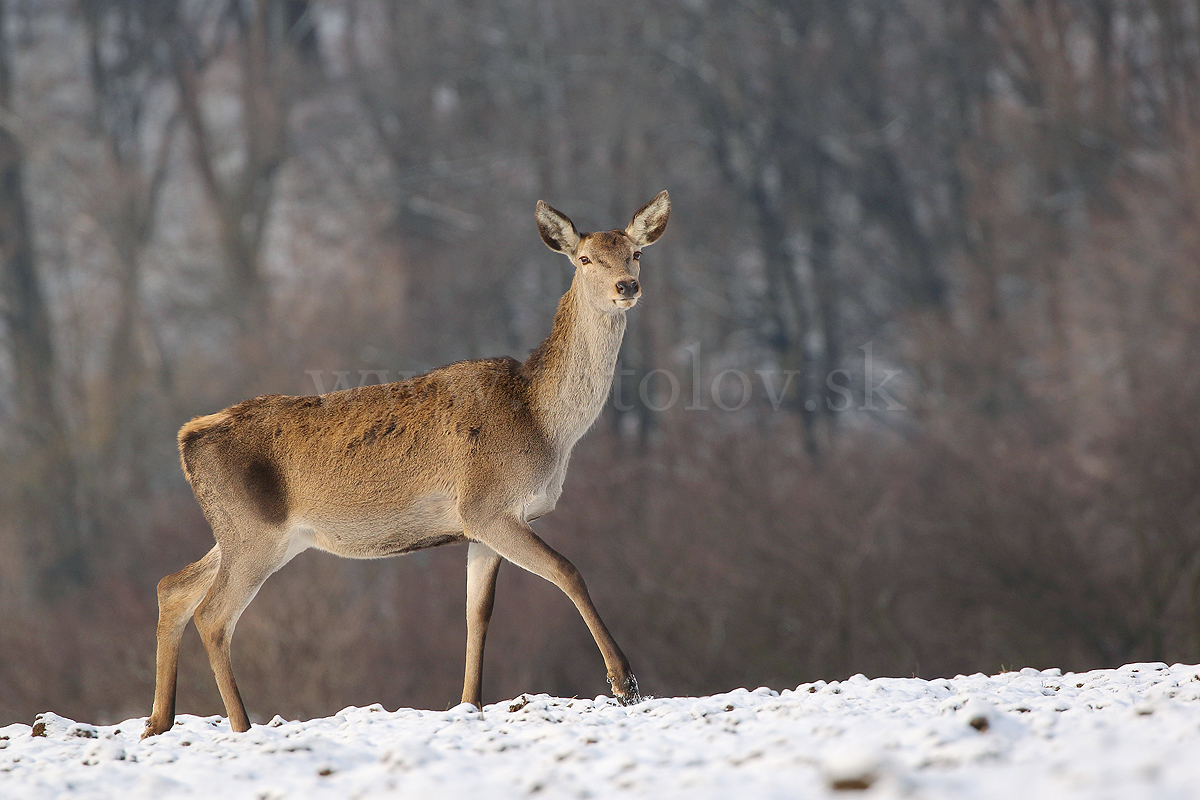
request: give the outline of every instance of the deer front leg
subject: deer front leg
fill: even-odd
[[[571,599],[590,630],[604,658],[608,680],[618,701],[625,705],[641,701],[636,679],[630,669],[628,661],[614,640],[594,607],[582,575],[570,561],[547,545],[526,523],[510,515],[489,516],[480,513],[474,514],[464,514],[467,530],[472,539],[482,542],[505,559],[553,583]]]
[[[462,699],[462,703],[469,703],[482,710],[481,690],[485,639],[494,605],[496,580],[501,560],[500,556],[488,546],[478,542],[471,542],[468,549],[466,615],[467,628],[465,673]]]

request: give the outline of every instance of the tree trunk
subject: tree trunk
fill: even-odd
[[[33,588],[44,595],[54,593],[64,586],[86,581],[87,569],[75,499],[76,477],[67,428],[55,400],[54,350],[49,313],[37,270],[22,172],[23,155],[20,143],[10,128],[0,126],[0,294],[14,373],[16,413],[22,441],[9,486],[17,510],[13,516],[34,568],[29,571]],[[11,85],[7,39],[0,33],[0,108],[11,109]],[[4,29],[5,7],[0,1],[0,32]]]

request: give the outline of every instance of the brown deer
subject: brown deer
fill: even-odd
[[[636,678],[594,607],[580,572],[533,531],[528,523],[552,511],[560,497],[572,448],[598,417],[609,392],[626,323],[625,312],[638,302],[640,249],[656,241],[665,230],[671,205],[665,190],[636,212],[626,229],[580,234],[569,218],[539,200],[534,215],[543,241],[574,263],[574,281],[560,301],[549,337],[522,363],[507,357],[454,363],[409,380],[305,397],[261,396],[186,423],[177,436],[184,470],[217,542],[203,558],[159,582],[155,701],[143,736],[159,734],[173,726],[180,641],[190,616],[194,617],[234,731],[247,731],[250,725],[231,667],[230,644],[237,619],[268,577],[310,546],[349,558],[380,558],[467,540],[466,665],[462,701],[480,708],[483,652],[501,558],[555,583],[578,608],[602,654],[615,697],[625,705],[640,700]]]

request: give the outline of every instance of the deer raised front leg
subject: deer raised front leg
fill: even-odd
[[[616,698],[624,705],[641,701],[637,683],[628,661],[609,632],[594,606],[581,573],[571,562],[548,545],[523,521],[508,514],[467,513],[464,517],[468,534],[472,539],[482,542],[505,559],[551,582],[567,595],[584,619],[603,657],[609,682]]]

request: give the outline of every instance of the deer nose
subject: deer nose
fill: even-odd
[[[635,279],[624,279],[616,282],[616,288],[619,295],[624,298],[633,297],[637,295],[639,291],[639,282]]]

